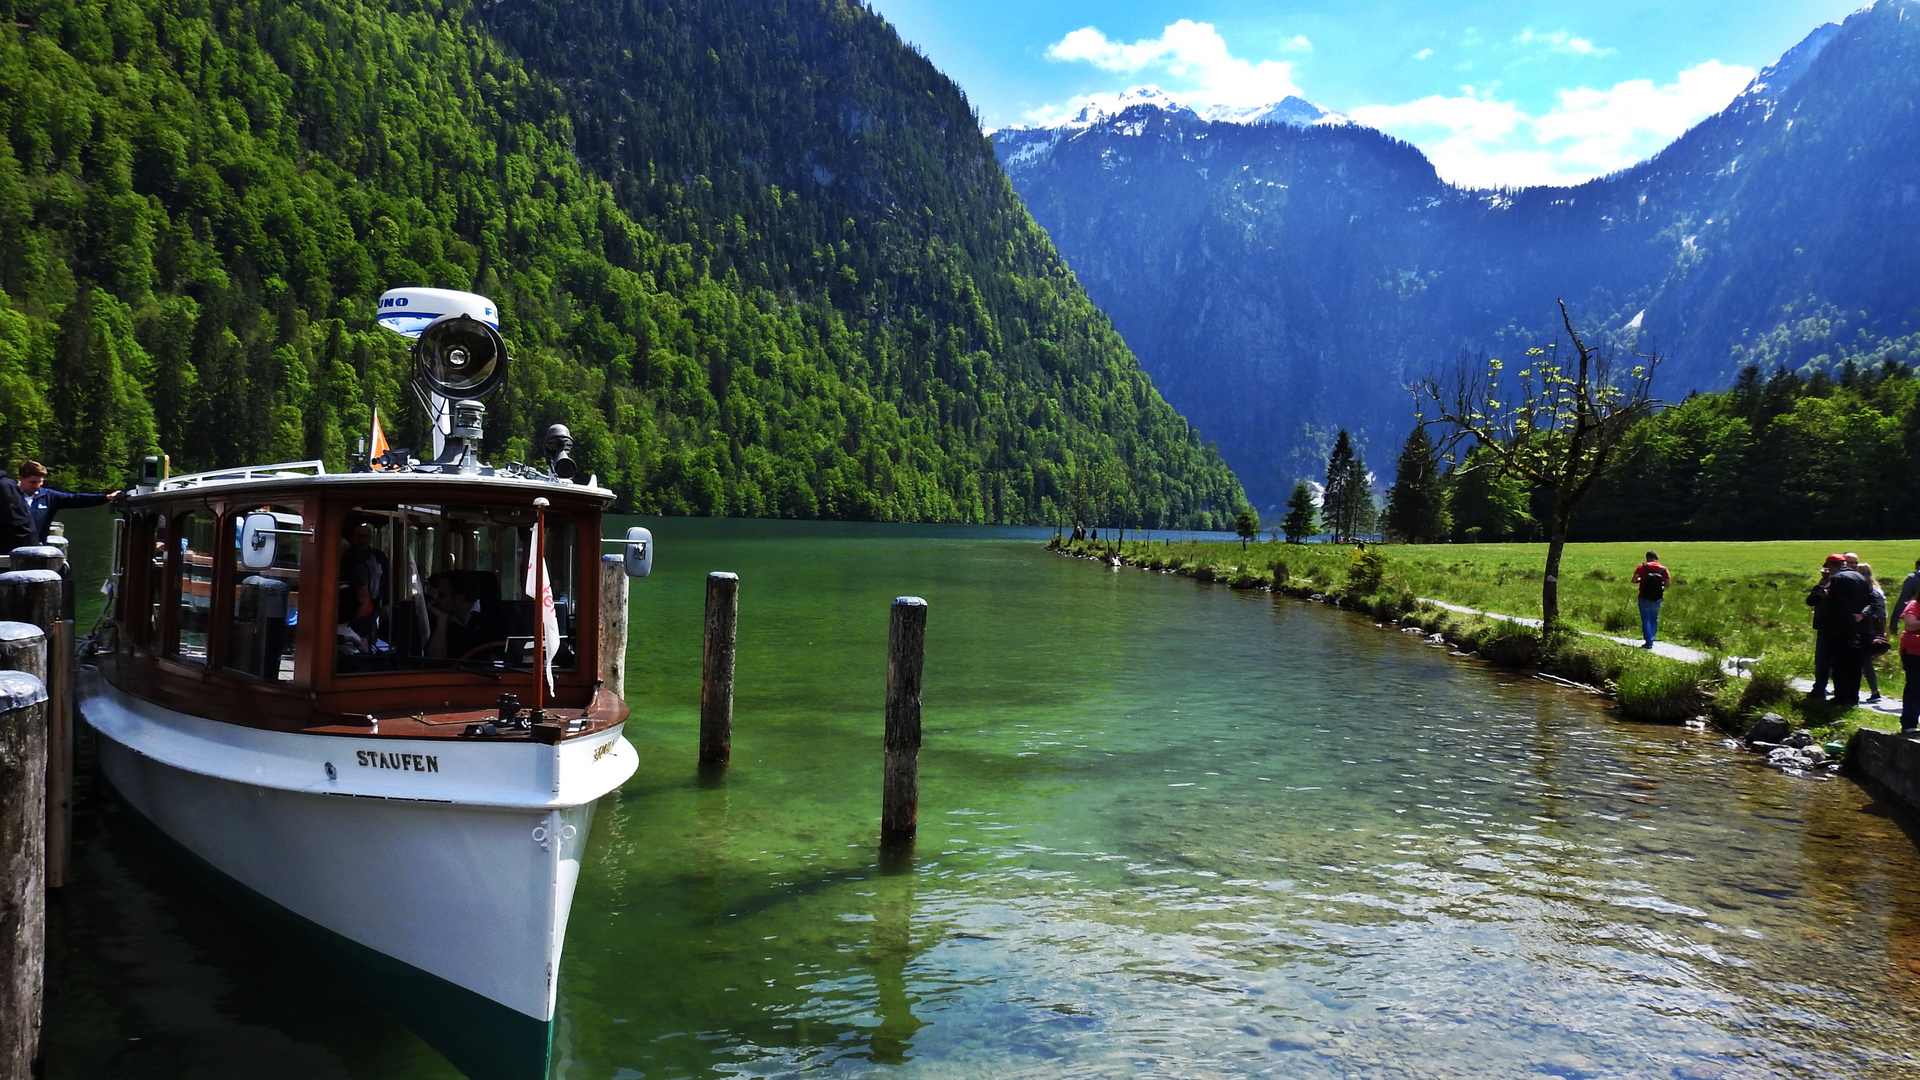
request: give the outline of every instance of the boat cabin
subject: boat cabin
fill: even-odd
[[[110,682],[136,696],[214,720],[255,727],[338,734],[557,740],[603,729],[626,718],[626,704],[602,688],[600,676],[600,517],[614,497],[605,489],[542,477],[408,472],[327,473],[317,461],[183,477],[131,496],[117,533],[113,606],[117,640],[101,666]],[[544,521],[544,579],[553,599],[559,647],[538,643],[540,607],[530,572],[538,519]],[[546,724],[526,725],[519,706],[544,704]],[[546,678],[535,657],[551,660],[551,691]]]

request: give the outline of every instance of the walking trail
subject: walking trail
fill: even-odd
[[[1421,598],[1426,602],[1450,611],[1506,621],[1537,628],[1541,626],[1541,619],[1487,612],[1430,598]],[[1698,663],[1709,659],[1710,653],[1662,641],[1656,641],[1651,651],[1657,655],[1687,663]],[[1860,707],[1878,713],[1898,717],[1902,710],[1902,699],[1884,695],[1878,701],[1861,703]],[[1722,659],[1722,668],[1730,677],[1748,677],[1753,658],[1729,658]],[[1582,634],[1635,647],[1643,645],[1640,639],[1583,631]],[[1790,685],[1804,693],[1812,690],[1812,680],[1795,678]]]

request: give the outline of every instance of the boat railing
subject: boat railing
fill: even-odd
[[[288,462],[210,471],[174,476],[162,481],[155,490],[175,490],[210,482],[326,475],[327,471],[323,461],[315,459],[306,461]]]

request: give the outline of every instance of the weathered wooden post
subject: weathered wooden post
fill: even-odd
[[[912,840],[917,830],[918,783],[918,754],[921,743],[921,693],[927,609],[926,601],[918,597],[900,597],[893,600],[889,637],[888,677],[885,716],[883,795],[881,838],[883,842]]]
[[[43,682],[29,671],[0,671],[0,1076],[10,1080],[32,1076],[40,1032],[45,958],[45,861],[46,691]],[[14,658],[33,650],[15,649]]]
[[[725,765],[730,759],[737,612],[738,576],[732,573],[712,572],[707,579],[699,762],[703,765]]]
[[[59,620],[61,575],[52,569],[14,569],[0,573],[0,620],[26,622],[45,630]],[[17,567],[20,552],[29,549],[16,549],[15,561]]]
[[[624,700],[624,674],[628,636],[630,583],[624,569],[624,557],[618,554],[602,555],[601,564],[599,598],[600,631],[598,668],[604,688],[616,698]]]
[[[0,619],[32,625],[42,636],[42,658],[32,671],[42,684],[47,697],[43,718],[50,730],[44,736],[46,775],[42,777],[46,855],[46,884],[61,888],[66,883],[71,831],[72,753],[71,624],[60,619],[63,578],[54,568],[13,569],[0,574]],[[13,551],[14,566],[60,554],[56,548],[18,548]]]
[[[61,597],[58,610],[64,618],[73,619],[74,601],[71,582],[67,574],[68,561],[63,547],[50,544],[44,544],[16,548],[11,551],[10,569],[16,570],[33,569],[45,569],[52,570],[62,575]]]

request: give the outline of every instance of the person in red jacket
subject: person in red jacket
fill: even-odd
[[[1656,551],[1647,551],[1646,561],[1636,567],[1631,580],[1637,586],[1644,641],[1642,648],[1652,649],[1657,635],[1660,609],[1665,591],[1673,583],[1670,571],[1659,562]]]

